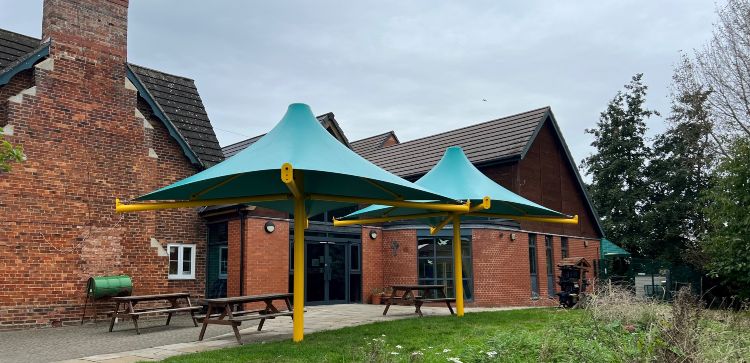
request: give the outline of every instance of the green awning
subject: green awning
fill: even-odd
[[[280,168],[287,162],[297,171],[302,171],[304,175],[302,188],[306,194],[316,194],[349,197],[360,197],[390,200],[402,198],[413,200],[434,200],[445,201],[449,199],[403,179],[380,168],[360,156],[342,144],[323,128],[313,115],[309,106],[302,104],[292,104],[283,118],[271,131],[249,147],[230,158],[206,170],[158,190],[136,198],[139,201],[188,200],[194,201],[285,194],[290,192],[287,186],[280,178]],[[316,215],[325,211],[353,205],[357,203],[308,199],[304,202],[308,216]],[[293,213],[294,200],[265,201],[250,204]]]
[[[454,146],[447,149],[442,158],[432,169],[415,183],[420,186],[454,199],[463,200],[471,200],[471,206],[481,205],[485,197],[489,197],[491,201],[491,207],[462,215],[462,219],[477,219],[477,217],[524,218],[537,218],[572,219],[572,217],[537,204],[512,192],[498,184],[486,176],[470,162],[460,147]],[[369,217],[378,217],[386,215],[392,217],[421,215],[431,212],[427,210],[421,209],[373,205],[348,215],[342,219],[365,219]],[[446,218],[443,217],[430,217],[426,218],[432,226]]]
[[[631,255],[631,254],[614,243],[606,238],[601,238],[601,254],[602,258],[609,257],[627,257]]]
[[[325,130],[316,119],[306,104],[291,104],[283,118],[270,132],[246,149],[221,163],[192,176],[137,198],[140,201],[150,201],[158,203],[121,204],[116,201],[117,212],[128,212],[222,204],[247,203],[292,213],[294,217],[294,275],[293,340],[300,343],[304,334],[304,300],[305,246],[304,233],[308,216],[347,206],[372,203],[412,207],[414,203],[403,199],[415,200],[446,201],[447,204],[432,204],[433,208],[448,211],[467,211],[468,206],[402,179],[374,165],[343,145]]]

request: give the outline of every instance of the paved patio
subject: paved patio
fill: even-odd
[[[58,328],[26,330],[0,333],[0,362],[48,362],[63,361],[83,363],[97,362],[116,363],[157,360],[180,354],[223,348],[238,345],[229,326],[209,326],[204,342],[196,342],[199,331],[186,316],[172,318],[170,326],[164,326],[165,319],[140,320],[141,335],[136,335],[131,320],[119,321],[112,333],[108,333],[108,322],[101,321],[96,324]],[[305,315],[305,331],[308,333],[376,322],[407,318],[416,318],[413,307],[401,306],[392,306],[387,316],[382,316],[383,306],[360,304],[309,306]],[[266,322],[262,332],[255,331],[257,324],[247,323],[240,325],[243,343],[291,339],[292,323],[290,318],[278,318]],[[446,307],[422,307],[425,316],[450,315]],[[510,308],[467,308],[465,312],[505,310]]]

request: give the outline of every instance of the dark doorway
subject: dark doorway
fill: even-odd
[[[311,305],[361,302],[362,291],[361,268],[361,240],[358,235],[341,234],[310,231],[306,231],[305,256],[305,293],[306,303]],[[293,247],[290,246],[290,267],[293,266]],[[290,291],[293,279],[293,271],[290,271]]]
[[[228,243],[228,226],[227,222],[221,222],[219,223],[213,223],[208,225],[207,261],[206,286],[206,298],[217,298],[226,297],[227,293]]]

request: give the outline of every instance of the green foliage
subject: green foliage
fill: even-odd
[[[645,232],[640,220],[641,209],[647,194],[646,181],[644,177],[644,169],[651,150],[644,143],[644,135],[647,129],[645,121],[659,112],[645,108],[647,86],[642,83],[642,74],[636,74],[624,90],[617,93],[602,113],[595,129],[585,130],[595,136],[592,145],[597,151],[582,161],[582,167],[592,178],[590,189],[594,205],[600,215],[605,233],[612,240],[620,243],[629,251],[641,251],[643,247]]]
[[[364,325],[310,334],[299,344],[289,341],[287,336],[282,341],[247,344],[243,346],[169,358],[166,362],[361,362],[376,363],[399,362],[653,362],[665,355],[687,359],[673,361],[711,362],[716,361],[746,361],[750,352],[750,319],[737,313],[725,312],[715,317],[694,314],[680,315],[669,312],[684,309],[694,311],[695,307],[683,304],[671,309],[666,305],[634,300],[631,294],[627,299],[609,300],[606,306],[599,304],[598,308],[619,311],[635,306],[640,310],[654,310],[645,315],[658,317],[630,321],[614,314],[595,314],[590,310],[534,309],[473,313],[468,313],[462,318],[447,316],[405,319]],[[712,326],[698,329],[697,323]]]
[[[708,257],[708,267],[713,275],[722,279],[729,286],[735,288],[743,297],[750,297],[750,139],[746,138],[735,141],[728,151],[729,156],[723,159],[717,168],[714,178],[714,185],[705,195],[706,214],[710,225],[710,231],[706,235],[706,241],[704,245],[704,251]]]
[[[10,143],[4,139],[3,129],[0,127],[0,172],[10,172],[13,162],[21,162],[24,160],[25,156],[23,152],[23,148],[20,146],[15,146]]]
[[[664,133],[656,137],[652,148],[653,153],[649,163],[645,170],[648,192],[644,205],[642,218],[645,228],[645,241],[642,245],[642,254],[674,262],[692,254],[684,252],[694,250],[698,240],[706,230],[706,223],[703,210],[702,192],[709,188],[715,149],[711,136],[712,130],[707,103],[707,98],[710,93],[699,88],[694,90],[685,90],[680,94],[674,96],[671,113],[668,119],[669,127]]]

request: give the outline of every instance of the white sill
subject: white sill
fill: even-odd
[[[195,277],[193,276],[186,276],[170,275],[169,277],[168,275],[168,280],[195,280]]]

